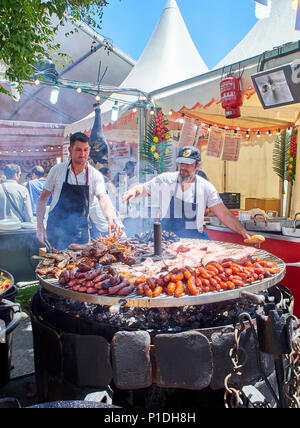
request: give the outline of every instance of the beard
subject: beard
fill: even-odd
[[[194,171],[191,175],[187,170],[183,169],[180,169],[178,179],[179,179],[179,183],[183,184],[185,183],[189,183],[193,181],[195,177],[195,173]]]

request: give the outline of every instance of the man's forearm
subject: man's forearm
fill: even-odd
[[[46,210],[47,203],[48,202],[40,199],[37,202],[36,209],[37,225],[42,227],[44,219]]]
[[[113,206],[108,196],[106,194],[104,195],[100,195],[102,196],[98,197],[99,202],[104,213],[107,218],[107,219],[112,220],[116,217],[116,214]]]

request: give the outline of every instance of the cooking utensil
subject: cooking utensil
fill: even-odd
[[[49,241],[47,240],[44,241],[44,242],[47,252],[50,253],[52,252],[52,247]]]
[[[297,228],[298,224],[300,227],[300,219],[297,219],[297,216],[300,215],[300,213],[298,212],[297,212],[294,217],[293,220],[285,221],[282,226],[282,234],[286,236],[299,237],[300,239],[300,228]]]
[[[250,231],[271,232],[281,232],[282,230],[282,224],[286,219],[284,218],[276,217],[269,219],[263,214],[255,214],[253,220],[251,220],[245,221],[244,224],[245,228]],[[262,217],[263,221],[258,221],[258,217]]]

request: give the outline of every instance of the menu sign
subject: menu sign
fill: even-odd
[[[193,146],[194,145],[197,129],[195,125],[195,120],[185,119],[181,132],[178,146],[181,147],[189,146]]]
[[[227,161],[238,161],[239,157],[241,143],[242,139],[242,135],[240,134],[225,133],[224,140],[224,144],[223,151],[222,160]]]
[[[220,157],[222,152],[224,140],[224,131],[216,127],[214,127],[210,129],[210,130],[206,155],[209,156],[216,157]]]

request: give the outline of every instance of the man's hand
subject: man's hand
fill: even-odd
[[[37,231],[36,235],[38,240],[39,240],[39,242],[43,244],[47,239],[47,235],[46,231],[44,227],[44,225],[38,225],[37,227]]]
[[[114,231],[119,237],[122,233],[120,226],[116,223],[114,219],[110,218],[108,218],[108,234],[111,235]]]
[[[124,193],[122,197],[123,202],[127,202],[125,201],[132,202],[130,201],[137,197],[137,190],[135,186],[125,192]]]

